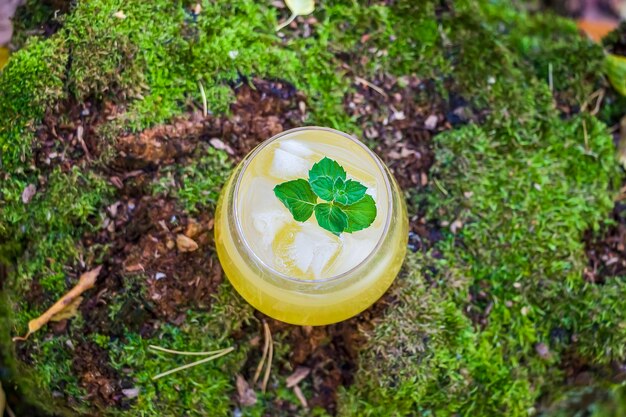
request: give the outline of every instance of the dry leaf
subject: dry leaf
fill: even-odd
[[[292,375],[289,376],[286,380],[286,384],[288,388],[295,386],[310,374],[311,369],[306,367],[299,366]]]
[[[21,197],[23,204],[27,204],[31,201],[37,190],[35,185],[33,184],[29,184],[23,191]]]
[[[176,240],[177,247],[180,252],[192,252],[198,249],[198,244],[192,239],[182,234],[178,234]]]
[[[626,57],[611,54],[607,54],[605,60],[605,72],[610,82],[617,92],[623,96],[626,96]]]
[[[125,19],[126,19],[127,16],[125,15],[123,11],[118,11],[113,14],[114,18],[115,17],[122,20]]]
[[[251,406],[257,403],[257,397],[255,391],[252,389],[250,387],[246,380],[241,375],[237,375],[236,382],[237,389],[238,393],[239,403],[243,406]]]
[[[310,14],[315,10],[314,0],[285,0],[285,3],[292,13],[290,17],[276,28],[276,31],[279,31],[294,21],[297,16],[302,16]]]
[[[50,321],[56,322],[72,318],[76,316],[78,312],[78,308],[83,300],[82,296],[77,297],[69,304],[63,309],[55,314],[50,318]]]
[[[58,301],[38,318],[31,320],[28,324],[28,333],[23,337],[14,337],[12,341],[25,340],[32,334],[48,323],[56,315],[60,313],[74,303],[77,298],[83,293],[94,286],[97,278],[103,266],[100,266],[81,275],[78,284],[74,287]]]

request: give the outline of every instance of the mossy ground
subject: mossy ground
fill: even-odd
[[[372,80],[416,78],[431,86],[434,96],[414,95],[416,113],[404,116],[424,120],[433,110],[433,103],[462,99],[462,114],[447,115],[447,131],[434,138],[436,161],[427,185],[406,190],[412,219],[422,216],[442,229],[444,238],[428,251],[411,254],[392,292],[394,301],[365,333],[353,385],[341,388],[337,412],[342,415],[465,415],[488,416],[567,415],[568,410],[588,408],[599,415],[620,415],[619,392],[611,368],[626,361],[626,281],[617,276],[599,285],[585,281],[584,232],[601,230],[608,217],[620,177],[608,128],[593,115],[577,111],[594,90],[607,87],[601,75],[603,51],[578,35],[572,22],[552,16],[530,15],[504,2],[382,2],[363,6],[352,0],[319,4],[312,21],[300,17],[298,27],[275,34],[274,27],[288,12],[256,1],[202,1],[199,13],[190,2],[101,0],[78,3],[56,19],[62,25],[51,37],[35,36],[18,40],[22,45],[0,77],[0,260],[11,267],[3,285],[0,334],[10,380],[45,410],[67,415],[229,415],[235,408],[245,415],[324,415],[322,407],[306,412],[283,380],[291,365],[285,335],[277,334],[275,368],[269,390],[253,407],[241,408],[236,403],[235,375],[253,370],[260,355],[253,339],[260,334],[259,318],[224,281],[203,307],[181,303],[182,322],[159,311],[126,320],[136,303],[154,310],[149,273],[128,272],[112,261],[121,249],[112,241],[97,238],[109,227],[106,212],[118,200],[127,208],[138,194],[150,202],[172,202],[179,218],[162,219],[170,229],[192,218],[212,217],[216,195],[233,163],[225,152],[198,147],[197,153],[142,167],[150,176],[147,181],[129,179],[120,189],[111,172],[121,158],[116,138],[164,123],[202,107],[200,84],[205,90],[210,114],[227,114],[235,97],[233,87],[245,84],[248,78],[281,79],[292,84],[306,102],[306,111],[297,122],[335,127],[361,136],[371,123],[349,116],[347,98],[359,91],[354,76]],[[48,115],[71,124],[66,109],[87,103],[97,108],[113,102],[118,111],[90,131],[96,152],[88,158],[66,141],[67,159],[43,163],[39,127]],[[106,262],[108,281],[87,296],[93,303],[61,330],[42,329],[24,344],[12,345],[9,337],[23,332],[27,324],[73,285],[80,270]],[[234,345],[237,351],[219,361],[154,382],[150,378],[181,360],[147,351],[149,343],[180,350],[208,350]],[[76,362],[77,352],[88,352],[101,360],[98,381],[88,382]],[[31,1],[19,27],[31,27],[50,16],[49,7]],[[577,367],[588,371],[592,387],[585,391],[569,381],[568,372]],[[112,380],[122,389],[139,388],[138,398],[121,398],[107,391]],[[21,194],[30,183],[38,190],[26,205]],[[127,233],[142,233],[141,222],[131,222]],[[302,388],[307,397],[316,388],[305,380]],[[383,146],[387,138],[371,138],[372,147]],[[216,260],[208,241],[205,261]],[[592,391],[599,402],[580,401]],[[610,114],[624,112],[613,102]]]

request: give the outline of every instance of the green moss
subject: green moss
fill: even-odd
[[[177,199],[188,213],[194,213],[202,209],[214,209],[222,186],[227,179],[231,169],[231,164],[226,153],[213,148],[201,146],[195,154],[192,161],[189,165],[167,167],[161,171],[161,176],[153,186],[153,192]]]
[[[216,296],[213,309],[209,312],[188,312],[185,322],[179,327],[168,324],[161,325],[155,336],[148,339],[143,338],[137,334],[130,332],[124,338],[114,341],[110,349],[113,367],[126,373],[140,393],[136,403],[129,411],[111,410],[111,415],[146,416],[176,416],[184,409],[188,416],[227,415],[231,407],[230,394],[234,389],[234,376],[245,363],[250,345],[246,340],[236,345],[229,335],[253,320],[252,308],[240,299],[229,284],[223,284]],[[234,346],[235,351],[215,361],[200,365],[153,381],[152,378],[160,373],[202,358],[198,357],[180,356],[155,352],[147,348],[151,344],[170,349],[188,351],[208,351]]]
[[[37,122],[42,117],[47,106],[64,97],[63,85],[65,77],[65,67],[68,57],[68,53],[63,39],[57,38],[42,40],[33,37],[24,49],[14,54],[9,63],[0,75],[0,113],[2,120],[0,127],[0,170],[11,170],[29,162],[31,151],[31,142],[33,137],[32,124]]]

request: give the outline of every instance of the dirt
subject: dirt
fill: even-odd
[[[588,282],[601,284],[612,278],[626,275],[626,200],[616,201],[612,214],[613,225],[605,228],[600,234],[595,235],[589,231],[585,236],[586,252],[589,260],[589,264],[584,273],[584,277]]]

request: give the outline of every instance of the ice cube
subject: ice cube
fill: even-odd
[[[309,165],[310,165],[308,161],[297,155],[279,147],[275,150],[274,155],[270,169],[270,174],[275,177],[284,180],[302,178],[306,178],[308,175]]]
[[[335,266],[335,270],[337,274],[346,272],[358,265],[372,252],[377,243],[377,235],[368,235],[358,238],[351,234],[342,234],[342,238],[343,242],[341,254],[338,258],[338,262]]]
[[[271,248],[274,239],[279,230],[290,220],[289,213],[285,210],[270,210],[268,211],[261,211],[254,214],[253,219],[253,224],[254,228],[260,235],[262,244],[265,250]]]
[[[300,231],[296,233],[293,243],[288,251],[288,255],[298,269],[305,273],[312,272],[316,279],[322,277],[322,273],[337,256],[341,248],[341,242],[338,238],[318,227],[318,225],[311,223],[304,223]]]
[[[313,151],[307,146],[302,143],[295,140],[285,140],[280,142],[279,147],[281,149],[300,157],[305,158],[313,154]]]

